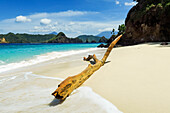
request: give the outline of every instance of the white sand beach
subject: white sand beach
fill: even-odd
[[[150,44],[143,44],[141,45],[131,46],[127,47],[123,47],[114,49],[108,59],[110,62],[105,65],[90,78],[86,83],[87,86],[89,86],[96,92],[114,104],[120,110],[125,113],[170,113],[170,88],[169,90],[170,84],[170,47],[162,47],[158,44],[154,45]]]
[[[30,83],[27,81],[21,85],[17,84],[19,80],[23,80],[17,76],[17,81],[9,83],[5,83],[6,88],[1,80],[0,100],[1,102],[0,106],[4,106],[3,107],[4,112],[10,112],[10,108],[17,112],[35,112],[39,111],[50,112],[67,112],[72,109],[72,112],[83,113],[92,113],[98,110],[98,113],[117,113],[121,112],[128,113],[170,113],[170,81],[170,47],[166,46],[161,46],[158,44],[143,44],[139,45],[131,46],[126,47],[114,48],[109,56],[106,64],[96,72],[79,88],[68,97],[63,103],[53,107],[46,106],[55,98],[51,94],[57,87],[57,85],[62,81],[58,79],[52,79],[48,80],[42,79],[37,83],[34,76]],[[87,56],[87,53],[75,56],[77,60],[64,62],[64,63],[57,64],[54,59],[53,63],[43,63],[43,65],[39,64],[25,68],[16,70],[1,74],[1,78],[11,76],[17,73],[31,72],[30,79],[32,75],[37,75],[49,77],[53,77],[65,79],[69,76],[78,74],[87,67],[88,62],[82,61],[82,56]],[[97,52],[94,51],[88,54],[95,53],[101,58],[104,53],[106,49],[103,49]],[[4,78],[3,80],[10,81],[16,78]],[[15,101],[18,105],[11,104],[10,100]],[[26,89],[29,87],[30,91],[28,90],[20,90],[22,87]],[[28,99],[36,100],[34,102],[30,102]],[[26,102],[24,101],[29,101],[21,106],[19,104]],[[31,85],[35,85],[36,83],[36,87],[32,87]],[[34,103],[30,107],[30,103]],[[17,108],[20,106],[22,109]],[[15,95],[17,97],[15,100]]]

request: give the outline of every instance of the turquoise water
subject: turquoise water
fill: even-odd
[[[52,52],[61,52],[74,50],[78,50],[90,48],[94,48],[97,47],[98,43],[86,44],[87,43],[83,44],[0,44],[0,65],[2,65],[12,63],[19,62],[25,60],[29,60],[33,58],[38,55],[44,54]]]

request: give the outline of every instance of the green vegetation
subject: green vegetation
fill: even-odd
[[[124,34],[125,32],[126,26],[124,24],[120,24],[122,25],[119,25],[118,30],[119,30],[118,35]]]
[[[81,35],[76,38],[78,38],[82,40],[84,44],[85,43],[98,42],[100,42],[102,40],[108,40],[106,39],[101,39],[101,37],[90,35]]]
[[[81,35],[75,38],[70,38],[66,37],[66,36],[63,32],[59,32],[61,33],[57,33],[59,34],[57,35],[48,41],[48,43],[94,43],[103,42],[107,42],[107,39],[105,37],[101,37],[90,35]]]
[[[8,43],[44,43],[48,41],[46,40],[48,40],[55,36],[56,35],[51,34],[41,35],[37,34],[39,35],[24,34],[16,34],[9,32],[11,33],[5,34],[0,34],[0,38],[3,39],[1,38],[5,38]]]
[[[47,41],[47,42],[51,43],[52,41],[57,39],[59,37],[66,37],[64,33],[62,32],[59,33],[55,36]]]
[[[169,2],[164,6],[166,7],[170,6],[170,2]]]
[[[62,32],[59,33],[54,37],[47,42],[49,43],[82,43],[82,40],[77,38],[69,38]]]
[[[146,8],[146,11],[150,10],[152,8],[156,6],[154,4],[150,4],[152,5],[148,5]]]
[[[104,37],[100,37],[91,35],[83,35],[79,36],[76,38],[70,38],[66,37],[64,33],[62,32],[58,33],[57,35],[51,34],[40,35],[40,34],[35,35],[29,34],[16,34],[9,32],[11,33],[5,34],[0,34],[0,43],[1,43],[5,42],[3,41],[4,39],[6,43],[92,43],[105,42],[108,40]]]
[[[142,2],[142,8],[137,6],[135,7],[140,9],[141,10],[136,10],[135,13],[131,19],[131,21],[136,21],[141,19],[143,15],[144,15],[149,11],[153,9],[151,8],[160,8],[159,15],[161,15],[165,10],[164,9],[168,8],[166,7],[170,5],[170,0],[132,0],[138,2]],[[135,10],[133,8],[132,7],[131,11]],[[160,10],[161,9],[163,10]]]
[[[118,33],[119,34],[115,35],[115,29],[113,27],[112,33],[111,31],[112,35],[111,38],[114,39],[118,36],[125,33],[126,27],[124,24],[120,24],[122,25],[119,25],[118,29]]]
[[[163,6],[161,3],[157,4],[156,8],[157,7],[163,8]]]
[[[114,27],[111,33],[111,34],[115,35],[115,30]]]

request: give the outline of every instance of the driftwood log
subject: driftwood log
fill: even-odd
[[[119,37],[118,37],[111,43],[102,59],[103,60],[98,60],[95,54],[93,55],[89,55],[88,58],[84,57],[85,62],[86,61],[90,61],[92,59],[94,60],[94,64],[89,64],[87,68],[79,74],[74,76],[72,76],[67,78],[58,85],[58,88],[51,94],[55,96],[55,98],[63,100],[67,98],[72,92],[75,89],[82,85],[90,76],[102,66],[103,66],[112,49],[122,36],[121,34]]]

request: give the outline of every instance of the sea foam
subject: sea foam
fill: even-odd
[[[35,113],[40,112],[44,113],[48,112],[53,113],[53,112],[60,113],[123,113],[117,109],[114,105],[99,95],[94,92],[93,91],[90,87],[81,87],[75,90],[62,104],[51,95],[52,92],[57,88],[56,86],[61,82],[60,78],[51,77],[47,77],[39,75],[36,75],[31,72],[23,73],[25,72],[14,75],[4,77],[0,77],[0,80],[4,82],[2,83],[1,81],[0,88],[0,93],[1,91],[0,100],[0,107],[1,113],[14,112],[12,113],[19,112]]]
[[[0,60],[0,65],[6,63],[4,61]]]

